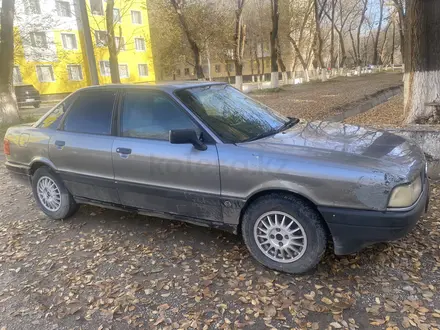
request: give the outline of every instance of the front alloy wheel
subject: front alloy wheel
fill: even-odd
[[[253,257],[262,264],[272,269],[295,274],[304,273],[314,268],[319,262],[326,249],[327,241],[322,218],[310,203],[298,197],[288,194],[272,193],[261,197],[252,202],[244,213],[241,226],[244,241]]]
[[[272,211],[263,214],[256,222],[254,228],[254,238],[260,250],[268,257],[276,262],[285,263],[293,262],[301,258],[304,254],[307,248],[307,237],[304,229],[300,223],[295,218],[284,212]]]

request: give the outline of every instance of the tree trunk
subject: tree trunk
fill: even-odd
[[[341,54],[339,65],[342,69],[345,65],[345,62],[347,58],[345,45],[344,38],[342,32],[341,32],[337,30],[338,35]]]
[[[265,79],[265,70],[264,53],[264,47],[263,40],[260,45],[261,45],[261,56],[262,72],[261,81],[263,82]]]
[[[315,21],[316,29],[314,43],[314,50],[315,56],[317,61],[322,70],[324,69],[325,65],[322,56],[323,41],[321,29],[321,20],[324,8],[325,8],[326,2],[328,0],[323,0],[323,3],[321,3],[321,7],[318,5],[320,5],[319,0],[314,0],[315,17]],[[326,80],[326,76],[327,75],[323,74],[321,76],[321,80],[324,81]]]
[[[361,64],[360,46],[361,44],[360,37],[362,26],[365,20],[366,16],[367,7],[368,3],[368,0],[363,0],[364,7],[363,8],[361,13],[361,17],[359,25],[357,29],[356,49],[357,57],[358,55],[357,62],[358,62],[357,65],[360,66],[361,66],[362,62]]]
[[[113,13],[114,5],[114,0],[107,0],[106,13],[107,38],[109,54],[109,58],[111,78],[111,83],[120,83],[120,79],[118,59],[118,53],[115,41],[114,24],[114,17]]]
[[[196,74],[198,79],[204,79],[205,77],[203,72],[201,52],[199,47],[197,43],[193,37],[191,33],[187,23],[186,18],[183,12],[183,6],[184,2],[180,0],[170,0],[173,6],[178,17],[183,31],[187,39],[194,57],[195,68]]]
[[[440,40],[440,3],[436,0],[414,0],[406,2],[405,51],[405,105],[406,123],[416,123],[439,122],[440,96],[440,42],[434,42]]]
[[[378,47],[379,43],[379,39],[381,31],[383,16],[384,4],[384,0],[380,0],[379,20],[378,28],[377,28],[375,40],[374,38],[373,43],[373,57],[372,64],[374,65],[378,65],[379,57],[379,51]]]
[[[0,116],[0,125],[8,125],[16,123],[20,121],[18,108],[12,83],[14,56],[14,32],[13,25],[15,0],[3,0],[2,3],[0,37]]]
[[[403,4],[401,1],[397,0],[393,0],[394,3],[398,13],[399,21],[399,26],[400,44],[400,48],[401,52],[402,60],[405,61],[405,33],[405,15]]]
[[[393,65],[393,71],[394,69],[394,60],[395,44],[395,23],[393,19],[393,24],[392,41],[392,45],[390,59],[392,67]]]
[[[279,19],[278,0],[271,0],[272,25],[272,30],[270,33],[271,60],[271,87],[274,88],[278,87],[279,83],[278,74],[278,66],[277,62],[278,58],[278,49],[277,45],[278,31]]]
[[[242,90],[243,88],[243,79],[242,75],[244,50],[246,35],[246,27],[243,23],[243,8],[246,0],[237,0],[236,18],[235,22],[234,45],[234,58],[235,64],[236,80],[235,85],[237,89]]]
[[[304,73],[305,77],[304,76],[305,82],[309,82],[310,80],[309,74],[308,71],[308,65],[304,59],[304,58],[301,53],[297,43],[296,43],[295,39],[291,36],[289,36],[290,40],[291,43],[296,53],[297,57],[300,61],[303,68]]]
[[[336,0],[331,0],[331,20],[332,24],[331,31],[331,38],[330,51],[331,65],[331,69],[332,69],[336,66],[335,53],[335,49],[334,45],[335,41],[335,31],[334,24],[335,18]]]

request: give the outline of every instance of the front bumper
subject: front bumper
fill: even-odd
[[[387,211],[383,212],[379,211],[360,210],[346,209],[327,207],[317,207],[327,223],[333,239],[334,244],[335,254],[340,255],[345,255],[357,252],[363,248],[372,244],[381,242],[392,241],[403,237],[415,227],[417,222],[423,214],[427,211],[429,200],[429,182],[426,178],[421,196],[416,203],[410,210],[404,211]]]

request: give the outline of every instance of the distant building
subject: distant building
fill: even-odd
[[[33,84],[43,94],[51,94],[68,93],[82,87],[90,85],[90,77],[85,50],[83,27],[80,17],[78,0],[16,0],[15,21],[15,55],[13,75],[14,84]],[[114,9],[116,44],[119,50],[118,57],[121,82],[125,83],[129,82],[133,83],[155,81],[155,76],[150,38],[150,34],[146,1],[132,1],[116,0]],[[97,68],[100,83],[111,83],[105,19],[106,0],[86,0]]]

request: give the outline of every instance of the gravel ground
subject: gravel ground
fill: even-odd
[[[387,102],[377,106],[373,108],[368,111],[355,116],[349,118],[344,121],[345,123],[359,125],[380,127],[401,126],[404,120],[403,105],[403,94],[399,94],[392,98]]]
[[[250,256],[240,238],[220,231],[84,205],[73,218],[65,221],[51,221],[37,209],[29,187],[11,179],[4,168],[0,168],[0,329],[194,329],[374,329],[399,329],[415,327],[421,329],[436,329],[440,327],[440,304],[438,288],[440,259],[440,184],[434,184],[432,189],[431,210],[408,237],[397,242],[372,247],[349,257],[337,257],[329,250],[315,272],[302,276],[292,276],[271,271],[256,263]]]
[[[340,113],[339,107],[363,98],[376,92],[383,89],[398,85],[402,83],[402,74],[398,73],[380,73],[356,77],[342,77],[333,79],[324,83],[320,82],[282,87],[279,91],[275,92],[260,91],[251,93],[250,95],[277,111],[285,115],[296,117],[308,120],[323,120],[330,116]]]

